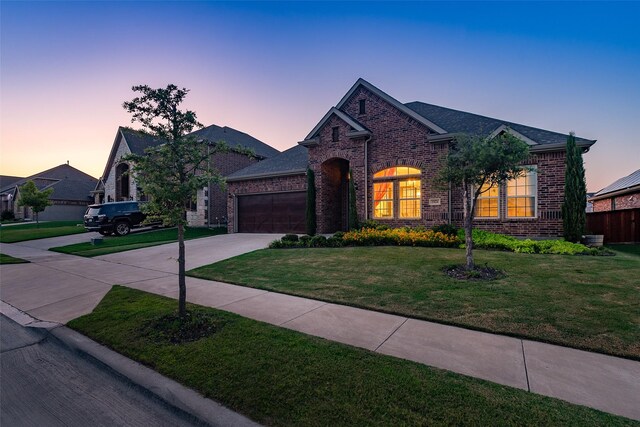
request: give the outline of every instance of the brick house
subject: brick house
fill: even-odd
[[[438,187],[435,181],[442,158],[446,155],[449,144],[457,133],[492,135],[508,132],[529,144],[531,155],[527,163],[532,169],[526,176],[504,184],[483,194],[478,203],[476,226],[483,229],[519,236],[558,236],[562,234],[561,204],[563,199],[566,135],[506,121],[419,102],[403,104],[364,80],[360,78],[336,105],[332,107],[304,139],[296,146],[276,156],[231,174],[227,177],[228,193],[229,232],[305,232],[306,169],[310,168],[315,174],[317,224],[319,233],[329,233],[346,229],[348,224],[348,181],[353,178],[356,189],[356,203],[359,220],[371,219],[393,226],[430,226],[450,222],[457,225],[462,224],[462,198],[459,189]],[[586,152],[596,141],[576,137],[577,145]]]
[[[1,210],[7,210],[12,211],[17,219],[33,218],[33,213],[30,208],[17,206],[20,199],[20,189],[27,181],[33,181],[39,190],[54,189],[53,194],[49,198],[51,205],[38,215],[40,221],[75,220],[81,221],[88,205],[93,200],[91,194],[97,183],[97,179],[67,164],[63,164],[56,167],[38,173],[25,178],[3,176],[0,180],[0,198]]]
[[[593,206],[593,212],[599,212],[620,210],[629,209],[640,208],[640,169],[631,174],[617,180],[593,195],[589,200]]]
[[[131,153],[140,155],[144,154],[146,148],[157,146],[167,142],[147,134],[124,127],[119,127],[108,159],[103,174],[93,192],[95,203],[129,200],[145,200],[145,196],[137,185],[134,176],[129,174],[131,165],[121,159]],[[229,127],[223,127],[212,125],[190,133],[202,141],[205,148],[205,142],[214,143],[223,141],[232,148],[229,152],[212,154],[209,161],[210,167],[218,171],[225,176],[259,161],[278,155],[279,151],[249,135]],[[190,225],[197,226],[213,225],[226,223],[227,214],[226,203],[226,190],[221,189],[217,184],[212,184],[198,191],[196,202],[190,206],[187,216]],[[252,150],[255,156],[249,156],[233,150],[236,146]]]

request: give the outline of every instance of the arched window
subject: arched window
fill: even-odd
[[[421,170],[417,168],[404,166],[397,166],[382,170],[374,174],[373,194],[374,198],[373,215],[375,219],[391,219],[395,218],[408,219],[417,219],[421,217]]]
[[[121,163],[116,166],[116,201],[122,201],[129,200],[130,195],[129,180],[129,165],[125,163]]]

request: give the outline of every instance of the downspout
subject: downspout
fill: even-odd
[[[370,135],[365,138],[364,144],[364,172],[365,170],[364,176],[365,180],[364,191],[364,197],[365,201],[364,210],[364,219],[366,222],[369,218],[368,217],[368,142],[371,140],[372,136]]]
[[[448,187],[448,224],[452,224],[452,186],[450,181],[449,180]]]

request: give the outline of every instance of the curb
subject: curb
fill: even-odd
[[[165,377],[159,373],[114,351],[63,325],[49,322],[42,322],[0,300],[0,313],[23,326],[46,329],[50,334],[72,350],[83,354],[95,359],[172,406],[194,416],[212,426],[256,427],[261,425],[229,409],[217,402],[207,398],[175,381]]]

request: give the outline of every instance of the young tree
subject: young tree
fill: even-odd
[[[30,180],[19,188],[20,193],[20,197],[18,201],[18,206],[26,206],[32,209],[37,223],[37,227],[39,227],[39,212],[44,211],[46,207],[51,205],[49,198],[55,190],[52,188],[46,189],[42,191],[38,190],[34,182]]]
[[[316,220],[316,200],[315,177],[314,171],[309,168],[307,170],[307,191],[306,214],[306,233],[311,236],[315,235],[317,227]]]
[[[586,222],[586,188],[585,173],[582,156],[582,150],[576,145],[575,136],[572,131],[567,138],[566,153],[565,188],[564,199],[562,207],[563,227],[565,240],[572,242],[579,242],[583,234]]]
[[[485,136],[461,134],[456,136],[450,147],[439,177],[440,183],[449,183],[462,190],[463,200],[463,218],[465,234],[466,254],[466,268],[470,270],[474,269],[472,229],[476,205],[479,195],[491,188],[523,174],[525,168],[519,165],[529,157],[529,146],[506,131],[499,135],[491,138]]]
[[[176,226],[178,230],[179,300],[179,317],[186,316],[186,293],[184,227],[187,223],[186,218],[187,206],[195,199],[198,190],[208,185],[212,181],[223,183],[223,179],[219,173],[208,168],[208,159],[211,154],[229,150],[224,143],[205,143],[187,135],[195,129],[202,127],[193,111],[182,111],[178,108],[189,91],[171,84],[164,88],[153,89],[145,85],[135,86],[131,89],[142,94],[123,104],[124,109],[133,115],[132,122],[138,121],[143,126],[143,131],[167,141],[166,143],[146,150],[145,155],[129,155],[124,158],[132,163],[132,169],[138,183],[150,201],[143,207],[150,219],[161,219],[165,225]]]

